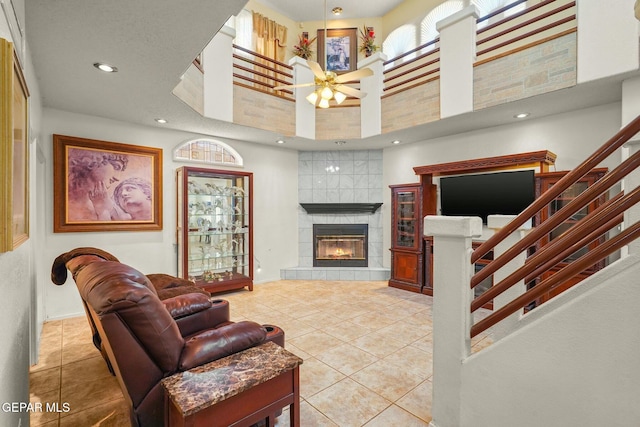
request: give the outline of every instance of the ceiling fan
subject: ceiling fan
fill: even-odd
[[[369,68],[364,68],[339,75],[333,71],[323,70],[318,62],[307,60],[307,63],[314,75],[314,82],[290,85],[283,85],[274,87],[274,91],[289,88],[316,86],[316,90],[305,98],[312,104],[317,105],[321,108],[328,108],[330,99],[334,99],[339,105],[349,96],[360,98],[366,97],[366,93],[352,87],[346,85],[347,82],[358,80],[362,78],[372,76],[374,72]],[[324,34],[327,35],[326,13],[327,7],[327,1],[325,0],[324,5]]]

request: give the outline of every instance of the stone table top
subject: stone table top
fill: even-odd
[[[162,380],[162,384],[173,402],[184,416],[188,416],[238,394],[255,386],[274,378],[287,371],[292,370],[302,364],[303,360],[278,345],[271,342],[267,342],[262,344],[183,372],[175,374]]]

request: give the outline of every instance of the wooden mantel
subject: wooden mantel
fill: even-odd
[[[555,164],[556,154],[547,150],[493,157],[483,158],[431,165],[414,167],[415,175],[428,175],[435,176],[478,172],[483,171],[500,170],[516,168],[524,168],[539,167],[539,172],[549,172],[549,166]]]

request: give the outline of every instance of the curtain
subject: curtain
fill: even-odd
[[[284,61],[286,53],[287,27],[279,24],[256,12],[253,12],[253,44],[257,53],[280,62]],[[273,78],[277,78],[277,73],[270,68],[282,69],[281,67],[268,61],[256,57],[256,62],[264,64],[266,68],[259,66],[255,66],[255,71],[268,75]],[[256,75],[255,79],[265,83],[272,87],[280,84],[272,79]],[[269,90],[268,86],[256,84],[257,88]]]

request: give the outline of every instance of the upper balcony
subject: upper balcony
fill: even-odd
[[[516,13],[505,13],[523,0],[481,17],[473,5],[437,23],[439,37],[392,59],[379,52],[359,62],[358,68],[371,68],[374,75],[347,85],[367,93],[363,99],[349,98],[342,104],[323,109],[315,107],[303,99],[316,88],[312,86],[286,90],[273,90],[276,86],[314,82],[313,75],[305,60],[295,57],[287,65],[233,45],[234,31],[225,27],[202,53],[204,68],[192,67],[173,93],[205,117],[265,130],[287,139],[364,141],[368,143],[383,141],[387,144],[401,135],[405,143],[467,130],[500,124],[500,117],[509,117],[518,112],[539,110],[539,116],[620,100],[619,85],[622,80],[638,73],[638,26],[632,11],[620,4],[609,5],[566,0],[544,0]]]

